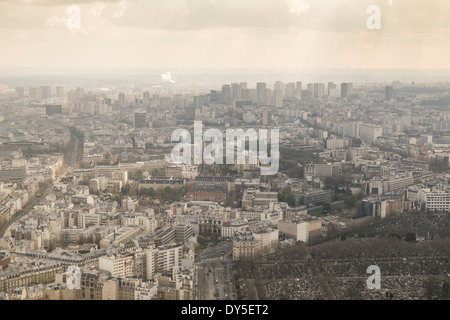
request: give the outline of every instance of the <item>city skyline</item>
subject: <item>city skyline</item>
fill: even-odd
[[[147,314],[227,316],[240,315],[283,315],[291,307],[298,312],[298,304],[274,304],[290,300],[450,300],[450,267],[447,256],[450,245],[450,85],[449,1],[391,0],[77,0],[0,0],[0,243],[0,301],[31,300],[146,300]]]

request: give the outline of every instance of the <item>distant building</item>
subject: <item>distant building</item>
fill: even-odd
[[[314,178],[325,178],[330,177],[334,178],[338,177],[342,175],[342,164],[338,163],[329,163],[327,164],[309,164],[305,165],[305,176],[310,176]]]
[[[372,199],[368,198],[370,199],[365,199],[358,203],[357,208],[358,214],[360,217],[369,216],[383,218],[387,217],[386,216],[386,211],[387,205],[386,201],[385,201],[378,199]]]
[[[267,104],[266,86],[266,83],[257,83],[257,99],[258,101],[264,103],[262,104]]]
[[[248,231],[237,233],[233,238],[232,244],[233,260],[250,259],[254,258],[257,254],[264,254],[265,250],[269,250],[270,252],[272,246],[278,243],[279,234],[279,230],[265,227],[261,227],[259,228],[255,228],[252,232]]]
[[[234,260],[246,259],[250,259],[254,257],[256,253],[260,251],[259,242],[256,241],[251,233],[247,232],[247,233],[238,235],[234,237],[232,243],[233,249],[232,251]]]
[[[389,101],[390,100],[393,98],[393,86],[386,86],[385,89],[385,100]]]
[[[15,89],[16,97],[20,98],[24,97],[24,88],[22,87],[16,87]]]
[[[41,98],[45,100],[46,99],[50,98],[51,96],[51,87],[49,86],[41,86],[40,88],[41,94]]]
[[[222,227],[222,238],[232,238],[238,233],[245,231],[248,227],[248,222],[243,220],[233,220],[230,222],[223,222]]]
[[[283,94],[281,90],[279,89],[277,89],[273,91],[273,104],[275,108],[281,108],[283,105]]]
[[[324,84],[320,83],[315,83],[313,87],[313,94],[315,98],[320,98],[324,95],[325,91]]]
[[[295,217],[288,220],[278,221],[278,230],[287,238],[292,238],[296,241],[300,241],[308,243],[310,239],[320,235],[322,225],[321,220],[314,217],[307,216],[303,217]]]
[[[342,83],[341,86],[341,98],[344,99],[348,99],[353,93],[353,83]]]
[[[223,104],[231,106],[232,104],[232,93],[231,86],[229,85],[223,85],[222,88],[222,102]]]
[[[336,84],[332,82],[328,82],[328,89],[327,87],[328,91],[328,96],[331,96],[332,90],[335,89],[336,89]]]
[[[325,190],[319,189],[317,190],[311,190],[303,191],[297,194],[294,194],[296,205],[303,205],[309,208],[317,206],[326,203],[331,203],[332,197],[332,191],[330,190]]]
[[[26,177],[26,170],[25,166],[20,168],[0,168],[0,182],[6,183],[13,182],[18,182],[23,181]]]
[[[221,219],[209,218],[200,218],[198,221],[199,231],[199,235],[203,237],[210,238],[216,238],[221,237],[222,221]]]
[[[62,105],[46,105],[46,115],[49,115],[62,114]]]
[[[147,126],[147,113],[144,111],[135,111],[133,117],[133,126],[136,128],[146,128]]]
[[[189,238],[193,236],[193,230],[192,225],[187,224],[185,225],[181,224],[174,227],[175,231],[175,241],[178,243],[185,243],[187,242]]]
[[[450,211],[450,193],[442,191],[437,191],[433,192],[429,189],[423,189],[418,192],[418,198],[424,205],[426,210],[445,212]]]
[[[362,124],[360,127],[360,134],[361,140],[362,140],[369,143],[375,143],[377,139],[383,135],[383,128],[381,127],[370,124]]]
[[[133,277],[135,274],[135,259],[133,254],[127,254],[121,255],[117,255],[105,256],[99,258],[99,269],[110,273],[112,277],[122,278],[129,277]]]
[[[31,101],[34,101],[38,102],[42,100],[41,89],[42,88],[29,88],[29,97]]]
[[[158,246],[169,244],[175,242],[175,229],[169,226],[167,226],[157,231],[154,237],[155,245]]]
[[[65,87],[63,86],[56,86],[56,96],[59,97],[64,97]]]

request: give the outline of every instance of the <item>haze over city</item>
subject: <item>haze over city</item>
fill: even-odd
[[[450,4],[444,0],[419,1],[371,0],[345,0],[339,1],[317,0],[257,0],[253,1],[225,0],[175,0],[170,2],[159,0],[148,1],[138,0],[115,1],[1,0],[0,5],[0,68],[28,68],[32,70],[61,69],[71,70],[150,69],[154,68],[177,69],[303,69],[441,69],[450,68],[450,45],[448,41]],[[374,4],[381,8],[381,30],[370,30],[365,26],[368,15],[365,9]],[[79,5],[81,17],[80,29],[68,29],[66,24],[71,15],[65,11],[71,5]]]
[[[77,0],[0,0],[0,300],[146,300],[145,312],[151,316],[162,311],[166,317],[202,316],[283,315],[289,305],[304,312],[302,304],[287,304],[287,300],[449,300],[450,194],[450,5],[449,1],[393,0]]]

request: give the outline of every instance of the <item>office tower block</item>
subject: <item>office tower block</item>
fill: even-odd
[[[348,92],[350,98],[353,94],[353,83],[348,83]]]
[[[288,83],[286,86],[285,96],[286,95],[288,97],[292,97],[296,96],[296,84],[294,83]]]
[[[297,83],[296,81],[296,91],[298,96],[301,96],[302,90],[302,82],[298,81]]]
[[[231,86],[229,85],[223,85],[222,88],[222,103],[226,105],[232,105],[232,95]]]
[[[267,105],[272,105],[272,97],[273,99],[272,90],[270,89],[266,89],[266,96],[265,100]]]
[[[314,96],[314,84],[309,83],[308,85],[307,83],[307,91],[310,91],[312,96]]]
[[[23,96],[24,98],[24,88],[22,87],[16,87],[15,89],[16,97],[22,98]]]
[[[320,83],[315,83],[314,86],[314,90],[313,94],[315,98],[319,98],[323,96],[324,94],[324,84]]]
[[[79,86],[76,90],[77,98],[80,99],[84,98],[84,88],[80,87]]]
[[[285,92],[285,85],[284,83],[280,81],[276,81],[274,86],[274,90],[281,90],[281,91],[284,96]]]
[[[302,90],[301,96],[301,100],[304,101],[310,101],[312,98],[312,92],[309,90]]]
[[[41,88],[29,88],[29,94],[30,100],[35,101],[41,101],[42,99],[41,92]]]
[[[250,100],[251,98],[250,93],[250,89],[241,89],[241,99],[246,100]]]
[[[134,121],[133,124],[135,128],[143,128],[147,127],[147,113],[144,111],[136,111],[134,112],[133,121]]]
[[[240,85],[240,99],[249,99],[249,95],[248,87],[246,82],[241,82]]]
[[[346,99],[350,97],[353,93],[353,83],[342,83],[341,86],[341,97],[342,99]]]
[[[220,91],[214,90],[210,90],[210,103],[214,104],[218,104],[221,103],[222,97],[222,95]]]
[[[332,82],[328,82],[327,95],[330,96],[331,94],[331,90],[336,89],[336,84]]]
[[[125,105],[125,100],[126,102],[125,98],[125,94],[123,93],[119,93],[118,99],[119,103],[123,106]]]
[[[273,104],[275,107],[276,108],[281,108],[283,103],[283,93],[281,89],[275,89],[273,93]]]
[[[256,88],[250,88],[252,89],[247,89],[249,94],[249,99],[250,99],[254,102],[255,102],[259,101],[257,99],[257,92]]]
[[[41,92],[41,98],[43,99],[47,99],[51,97],[51,87],[49,86],[40,86]]]
[[[348,87],[347,83],[342,83],[341,86],[341,98],[344,99],[348,98]]]
[[[59,97],[64,97],[65,89],[65,87],[63,86],[57,86],[56,89],[56,96]]]
[[[375,143],[377,139],[383,135],[383,128],[379,126],[376,126],[372,124],[362,124],[360,127],[360,134],[361,140],[370,143]]]
[[[386,86],[385,89],[385,100],[389,101],[390,100],[393,98],[393,86]]]
[[[263,104],[267,104],[267,98],[266,87],[266,83],[257,83],[257,89],[256,87],[257,93],[257,100],[258,102],[262,102]]]
[[[232,102],[236,100],[240,100],[241,98],[241,88],[240,84],[236,83],[232,83],[231,86],[232,98]]]

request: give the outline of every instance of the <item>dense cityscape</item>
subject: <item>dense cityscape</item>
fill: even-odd
[[[449,1],[445,0],[257,0],[246,1],[232,0],[0,0],[0,300],[7,301],[2,315],[29,310],[31,316],[56,315],[54,308],[45,308],[46,301],[56,301],[61,306],[69,301],[83,301],[83,307],[67,306],[60,315],[94,315],[83,308],[90,301],[102,319],[124,310],[124,316],[203,317],[277,316],[306,315],[307,307],[323,316],[363,315],[340,301],[410,301],[419,312],[419,301],[448,301],[450,297],[450,44]],[[386,317],[388,309],[367,305],[364,315]],[[403,318],[416,311],[410,304],[396,309]],[[121,307],[122,301],[133,301],[133,308]],[[38,307],[24,308],[25,302],[38,303]],[[101,300],[115,304],[101,308]]]
[[[183,300],[399,299],[448,299],[450,182],[449,166],[450,142],[449,84],[404,82],[378,83],[322,83],[282,82],[232,83],[208,90],[176,84],[170,73],[163,73],[158,85],[129,89],[67,87],[60,85],[19,86],[2,91],[0,115],[0,226],[0,297],[5,300],[41,299],[60,300]],[[171,134],[181,127],[193,133],[195,123],[201,123],[203,132],[213,128],[225,133],[228,128],[279,130],[279,171],[273,175],[261,175],[261,164],[250,160],[247,150],[244,163],[214,164],[174,163],[172,154],[179,141]],[[377,265],[381,274],[381,286],[371,289],[365,281],[373,274],[366,270]]]

